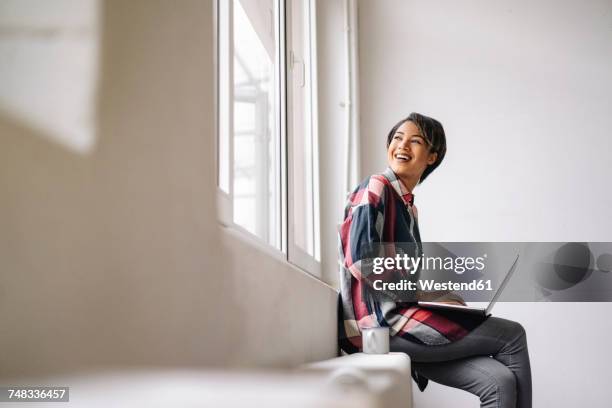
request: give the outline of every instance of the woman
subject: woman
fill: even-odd
[[[373,297],[364,290],[361,269],[368,248],[377,243],[413,242],[420,246],[420,240],[413,191],[416,185],[423,182],[441,163],[446,153],[446,140],[442,125],[437,120],[412,112],[408,117],[394,126],[387,137],[387,152],[388,168],[381,174],[368,177],[350,194],[345,211],[345,218],[340,227],[341,287],[342,314],[339,327],[340,347],[347,353],[361,351],[361,329],[369,327],[389,326],[391,335],[391,350],[407,353],[411,357],[414,378],[423,392],[429,379],[448,386],[463,389],[480,397],[481,407],[531,407],[531,372],[525,331],[519,323],[497,317],[477,318],[461,313],[447,313],[419,308],[415,302],[396,302]],[[416,300],[435,300],[465,304],[460,297],[451,293],[416,292]]]

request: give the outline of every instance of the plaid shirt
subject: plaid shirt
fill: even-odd
[[[450,315],[421,308],[414,302],[396,303],[392,301],[381,301],[362,291],[361,262],[366,257],[364,248],[373,243],[415,242],[420,250],[420,236],[417,221],[417,210],[413,203],[414,197],[389,167],[382,174],[369,176],[349,195],[344,215],[344,221],[339,227],[339,246],[341,270],[340,283],[342,307],[339,328],[340,348],[349,354],[362,350],[361,337],[361,328],[385,326],[390,328],[391,336],[399,335],[407,340],[426,345],[444,345],[458,340],[464,336],[479,323],[464,314]]]

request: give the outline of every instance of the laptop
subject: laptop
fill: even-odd
[[[515,259],[504,279],[498,288],[492,299],[486,308],[484,308],[454,304],[450,304],[439,302],[431,302],[419,301],[418,305],[424,308],[430,309],[451,310],[464,312],[484,316],[491,316],[491,310],[509,281],[516,267],[519,257],[518,253]]]

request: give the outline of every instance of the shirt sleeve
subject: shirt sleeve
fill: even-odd
[[[389,227],[385,221],[388,205],[393,205],[390,195],[392,187],[385,183],[375,176],[372,176],[358,206],[353,209],[353,217],[349,234],[350,259],[346,265],[356,279],[360,280],[362,290],[369,290],[371,295],[379,302],[384,303],[384,309],[392,309],[395,303],[400,301],[406,297],[405,293],[391,290],[381,287],[381,282],[399,282],[406,273],[403,269],[385,268],[374,273],[374,258],[394,257],[397,252],[396,242],[392,242],[394,235],[384,229]]]
[[[371,259],[375,251],[380,250],[380,245],[383,241],[384,231],[385,184],[373,175],[366,186],[355,194],[351,200],[349,213],[342,227],[341,233],[343,236],[344,266],[350,270],[352,275],[357,279],[361,279],[361,261]]]
[[[406,249],[400,244],[392,242],[394,234],[390,231],[385,231],[385,228],[394,227],[385,222],[386,214],[389,205],[395,204],[390,196],[392,187],[374,176],[372,176],[363,191],[354,197],[356,202],[350,209],[350,224],[346,236],[344,267],[348,269],[353,277],[361,282],[362,290],[370,289],[373,296],[380,302],[384,302],[387,309],[391,308],[393,303],[411,303],[416,301],[416,292],[398,289],[392,290],[380,285],[385,282],[396,283],[404,281],[414,281],[419,276],[396,266],[389,268],[380,269],[374,273],[374,260],[378,258],[393,257]]]

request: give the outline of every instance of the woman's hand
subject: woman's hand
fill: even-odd
[[[417,294],[417,299],[420,301],[430,301],[444,303],[453,304],[457,304],[461,305],[466,306],[465,302],[460,296],[455,293],[447,291],[434,291],[426,292],[418,291]]]
[[[467,305],[463,299],[458,295],[452,292],[449,292],[440,299],[436,301],[443,303],[452,304],[456,304],[465,306]]]

